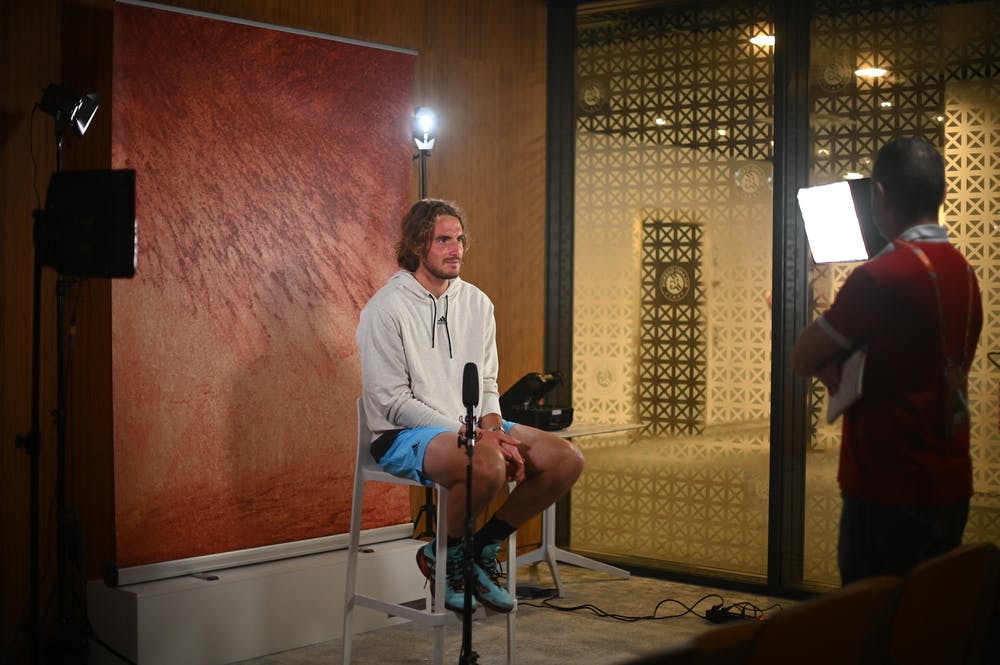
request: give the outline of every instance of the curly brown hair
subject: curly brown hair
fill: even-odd
[[[412,272],[416,270],[426,252],[433,235],[436,219],[441,216],[451,216],[457,218],[465,231],[464,212],[454,203],[437,199],[424,199],[415,203],[404,216],[401,223],[401,236],[396,245],[397,262],[399,266]],[[467,236],[463,235],[462,239],[463,247],[468,248]]]

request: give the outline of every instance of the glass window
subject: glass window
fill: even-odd
[[[657,6],[628,11],[581,11],[577,25],[573,392],[574,412],[590,421],[643,424],[639,434],[578,440],[587,455],[587,471],[574,488],[571,505],[572,549],[648,567],[715,569],[757,577],[766,572],[771,313],[773,47],[757,38],[774,35],[769,5],[747,2],[708,8]]]

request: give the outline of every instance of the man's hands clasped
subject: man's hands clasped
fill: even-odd
[[[525,478],[525,462],[519,450],[520,441],[503,432],[499,427],[494,428],[476,427],[474,431],[474,440],[479,444],[491,445],[496,447],[505,459],[507,470],[507,481],[512,482],[519,482]],[[460,440],[465,438],[465,425],[462,425],[458,434]]]
[[[477,442],[496,445],[505,459],[507,471],[507,481],[512,482],[519,482],[525,478],[525,464],[518,447],[521,443],[501,430],[476,429]]]

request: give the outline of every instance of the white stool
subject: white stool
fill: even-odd
[[[447,538],[436,538],[436,565],[433,596],[424,610],[358,593],[356,589],[358,559],[365,483],[373,481],[424,487],[419,482],[396,476],[382,470],[372,457],[370,451],[372,436],[367,424],[361,399],[357,401],[358,424],[358,439],[347,567],[345,582],[345,597],[343,635],[343,665],[350,665],[352,644],[352,612],[358,605],[434,627],[434,665],[443,665],[445,624],[461,626],[461,620],[456,620],[457,614],[444,608],[447,555]],[[516,665],[516,600],[515,607],[507,616],[507,665]],[[447,525],[447,489],[435,483],[437,494],[436,526]],[[516,599],[516,570],[512,566],[508,573],[507,590]],[[516,560],[516,537],[512,534],[508,541],[508,567]],[[420,574],[415,562],[412,569],[415,575]]]

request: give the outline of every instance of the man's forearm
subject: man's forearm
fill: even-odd
[[[493,413],[483,415],[479,420],[479,425],[482,429],[501,428],[501,418],[499,414]]]
[[[836,342],[828,335],[817,322],[813,321],[801,333],[792,352],[791,359],[791,367],[794,373],[800,376],[810,376],[815,374],[826,364],[843,351]]]

